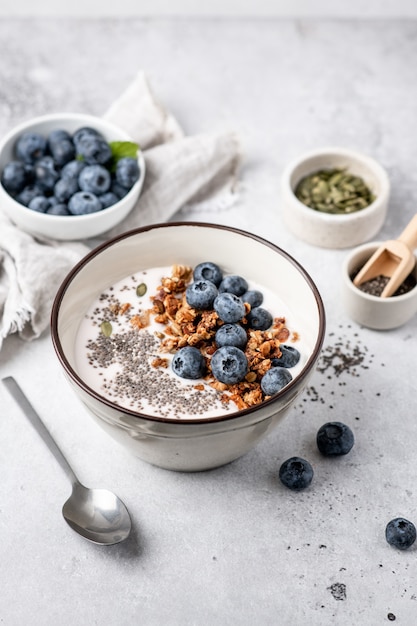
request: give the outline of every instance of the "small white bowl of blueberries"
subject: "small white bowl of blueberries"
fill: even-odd
[[[8,133],[0,143],[0,170],[1,174],[0,201],[2,209],[19,228],[35,236],[64,240],[79,240],[97,236],[109,230],[123,220],[133,208],[139,197],[145,177],[145,161],[139,146],[123,130],[103,119],[94,116],[74,113],[57,113],[36,118],[21,124]]]

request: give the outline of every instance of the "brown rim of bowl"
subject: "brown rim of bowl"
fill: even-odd
[[[127,231],[99,245],[83,257],[70,271],[57,291],[53,304],[51,314],[51,332],[53,347],[62,366],[67,374],[83,391],[96,400],[119,412],[135,418],[139,418],[157,422],[187,425],[202,423],[221,422],[239,418],[243,415],[251,414],[263,407],[274,403],[278,398],[282,398],[289,394],[309,373],[317,359],[324,340],[325,330],[325,312],[323,302],[319,292],[311,277],[293,257],[279,247],[259,236],[234,227],[201,222],[179,222],[158,223]],[[319,331],[317,340],[312,353],[300,374],[296,377],[274,396],[258,405],[231,413],[209,418],[183,419],[152,416],[134,411],[116,404],[107,399],[89,387],[78,375],[71,366],[65,356],[58,334],[58,319],[61,302],[69,285],[74,278],[89,261],[106,249],[120,241],[137,234],[158,228],[172,228],[184,226],[210,228],[228,231],[250,238],[272,249],[288,260],[303,276],[313,292],[319,312]]]

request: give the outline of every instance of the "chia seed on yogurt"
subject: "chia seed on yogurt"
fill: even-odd
[[[127,332],[116,333],[108,337],[100,333],[96,339],[88,341],[87,346],[89,363],[94,367],[112,372],[111,366],[118,366],[115,376],[103,375],[102,386],[106,396],[116,404],[123,404],[137,411],[146,411],[151,407],[158,412],[159,417],[180,417],[184,413],[200,416],[207,414],[219,401],[219,393],[210,388],[201,391],[190,388],[185,395],[184,386],[179,379],[175,379],[162,369],[153,367],[151,363],[152,358],[157,358],[159,342],[147,329],[139,333],[134,329]],[[228,404],[221,402],[223,412],[227,412]]]

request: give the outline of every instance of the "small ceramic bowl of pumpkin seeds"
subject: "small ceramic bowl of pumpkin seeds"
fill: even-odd
[[[288,165],[282,176],[282,214],[284,222],[291,232],[299,238],[313,245],[328,248],[346,248],[358,245],[373,238],[383,225],[387,213],[390,190],[389,178],[384,168],[373,158],[353,150],[340,148],[322,148],[303,155]]]

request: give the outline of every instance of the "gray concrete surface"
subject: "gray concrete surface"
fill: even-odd
[[[84,542],[63,523],[60,508],[70,492],[67,480],[35,433],[1,389],[0,622],[5,625],[148,626],[252,625],[313,626],[396,623],[411,626],[417,623],[416,548],[401,553],[387,545],[384,535],[385,524],[400,514],[416,522],[417,407],[415,382],[417,318],[396,331],[378,332],[360,328],[346,316],[339,299],[340,267],[347,252],[315,249],[293,238],[281,223],[279,181],[285,164],[304,150],[335,144],[362,150],[379,160],[388,170],[393,187],[389,213],[379,238],[395,237],[417,211],[417,21],[246,20],[21,20],[5,19],[0,22],[0,134],[31,116],[63,110],[103,113],[141,67],[146,71],[155,91],[188,133],[233,129],[239,133],[245,150],[239,203],[227,211],[214,214],[183,212],[180,217],[237,225],[274,241],[303,263],[319,287],[327,310],[326,363],[322,360],[310,386],[284,422],[266,441],[235,463],[208,473],[182,474],[163,471],[126,454],[90,420],[61,375],[48,334],[30,344],[11,336],[0,351],[0,376],[14,375],[26,390],[86,484],[114,489],[125,501],[134,517],[135,534],[127,544],[105,549]],[[321,458],[315,446],[316,431],[324,422],[337,419],[352,426],[357,444],[348,456],[335,460]],[[314,484],[303,493],[288,492],[276,479],[280,464],[295,453],[309,459],[315,470]],[[359,355],[359,365],[347,365],[339,376],[334,351],[339,344],[345,356]]]

